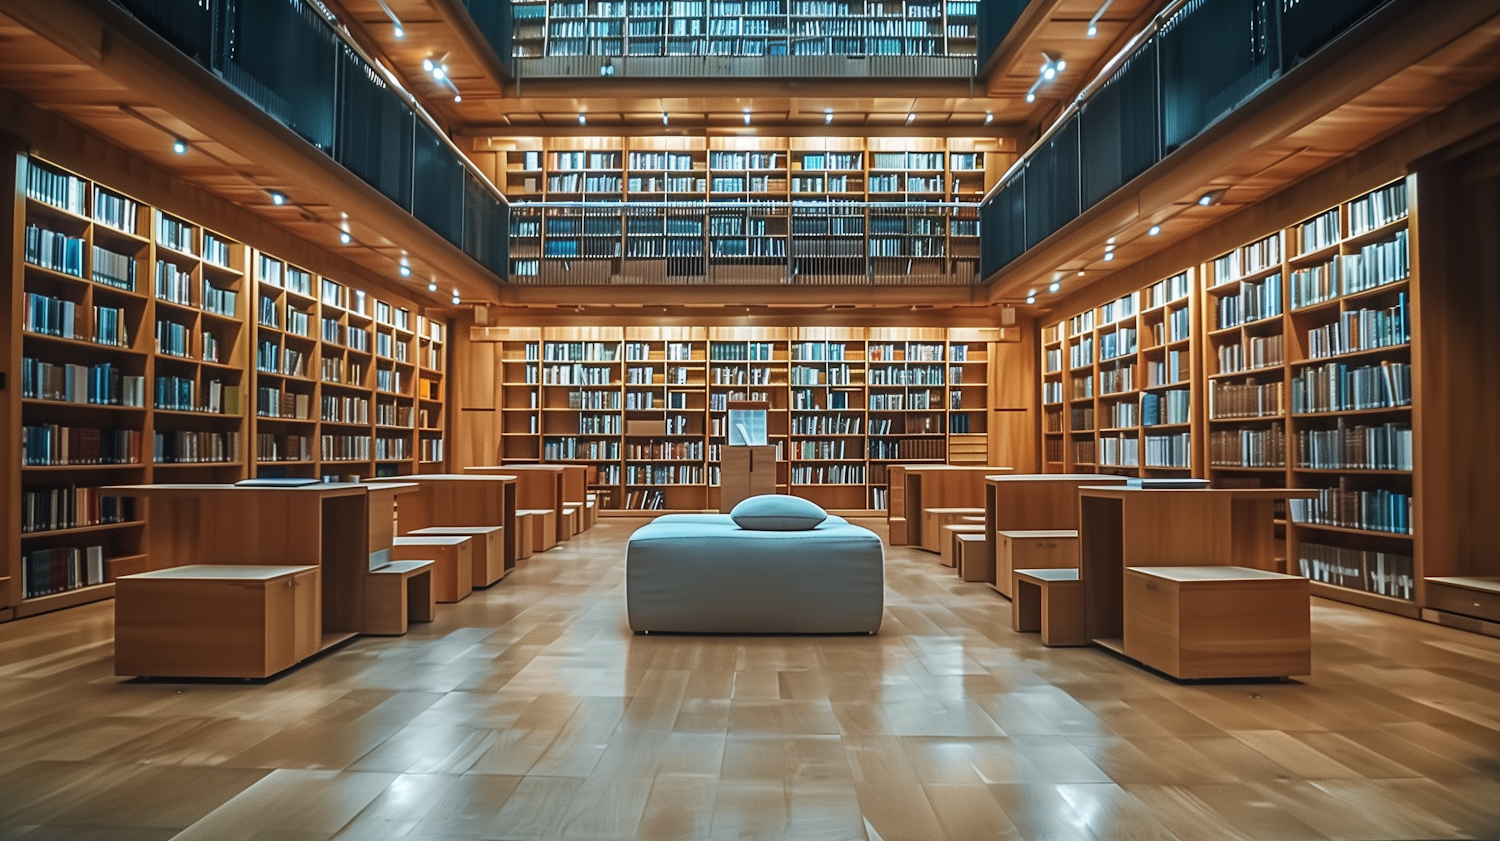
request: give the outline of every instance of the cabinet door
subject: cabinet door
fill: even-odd
[[[295,657],[298,662],[317,653],[321,646],[321,608],[320,575],[316,569],[294,575],[294,633]]]
[[[294,628],[296,586],[292,576],[284,576],[264,582],[266,611],[265,620],[265,675],[272,675],[290,667],[298,661],[296,654]]]

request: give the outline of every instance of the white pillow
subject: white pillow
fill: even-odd
[[[813,529],[826,520],[828,516],[824,510],[813,502],[797,496],[777,494],[766,494],[747,498],[736,505],[729,515],[744,530],[773,531],[796,531]]]

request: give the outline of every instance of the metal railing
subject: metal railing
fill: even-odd
[[[981,225],[983,241],[982,277],[988,278],[1250,100],[1286,72],[1390,0],[1178,0],[1172,3],[1107,66],[1029,151],[1012,166],[981,203]]]
[[[848,286],[968,286],[976,283],[979,254],[978,205],[971,203],[924,203],[752,201],[746,202],[551,202],[512,206],[510,255],[512,283],[524,285],[663,285],[667,284]]]

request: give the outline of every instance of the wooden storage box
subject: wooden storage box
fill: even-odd
[[[959,560],[960,544],[958,540],[962,537],[973,537],[982,543],[984,534],[984,524],[961,522],[944,525],[943,530],[940,556],[942,565],[957,569],[960,565]]]
[[[995,577],[996,589],[1008,596],[1015,597],[1008,589],[1014,571],[1032,569],[1076,569],[1080,566],[1077,530],[1053,529],[1049,530],[1003,530],[996,533],[996,564]]]
[[[988,464],[988,436],[984,434],[960,433],[950,433],[949,438],[949,455],[948,459],[950,464],[983,465]]]
[[[490,586],[509,572],[514,566],[506,566],[504,542],[506,538],[503,526],[436,526],[413,530],[409,536],[459,536],[472,537],[471,552],[472,587],[479,588]]]
[[[115,674],[125,676],[244,678],[264,678],[284,670],[319,651],[321,642],[321,602],[319,568],[314,566],[189,565],[122,577],[115,582]]]
[[[966,517],[983,517],[985,509],[969,507],[937,507],[923,509],[921,529],[921,548],[930,552],[942,554],[942,543],[947,537],[944,526],[964,522]]]
[[[1426,579],[1427,608],[1493,622],[1500,622],[1500,577],[1431,577]]]
[[[1249,568],[1229,566],[1176,567],[1126,567],[1124,579],[1124,654],[1179,679],[1270,677],[1310,674],[1311,668],[1310,617],[1310,587],[1305,578]]]
[[[392,548],[392,560],[430,560],[434,562],[433,579],[434,600],[438,602],[451,603],[461,601],[471,593],[473,585],[472,558],[474,538],[467,536],[408,535],[394,538]]]

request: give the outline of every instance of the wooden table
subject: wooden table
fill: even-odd
[[[508,464],[501,466],[473,466],[464,468],[465,475],[508,475],[517,478],[516,507],[520,509],[549,509],[555,512],[555,532],[554,543],[568,540],[572,535],[567,533],[562,511],[566,503],[565,480],[568,468],[564,466],[535,464]]]
[[[388,562],[394,531],[392,513],[396,496],[417,490],[411,483],[393,482],[378,486],[355,483],[315,483],[294,487],[250,487],[222,484],[168,484],[107,486],[101,491],[112,495],[138,498],[145,502],[144,550],[152,566],[161,569],[201,564],[310,566],[319,568],[321,622],[319,651],[364,631],[364,579],[371,569]]]
[[[1088,640],[1123,653],[1123,581],[1125,567],[1230,566],[1275,571],[1274,503],[1279,499],[1314,498],[1317,491],[1285,489],[1170,489],[1097,485],[1078,488],[1080,555],[1080,577],[1085,589],[1085,627]]]
[[[984,500],[986,532],[985,558],[988,569],[983,579],[998,592],[1008,597],[1012,596],[1010,570],[1002,569],[998,559],[999,541],[995,533],[1004,531],[1074,530],[1078,528],[1077,489],[1085,485],[1100,485],[1125,484],[1126,478],[1096,474],[1018,474],[1014,475],[989,475],[985,477]]]
[[[888,468],[888,495],[887,500],[889,535],[888,542],[892,545],[923,546],[923,511],[927,508],[981,508],[984,500],[984,484],[986,476],[1011,471],[1010,467],[935,465],[893,465]]]
[[[442,526],[502,526],[505,532],[504,572],[510,572],[523,553],[519,550],[520,530],[515,526],[519,481],[515,475],[490,474],[423,474],[387,480],[396,483],[415,485],[417,490],[401,499],[396,532],[404,537],[419,529]],[[475,586],[488,586],[490,580]],[[375,480],[371,485],[380,484],[383,480]]]

